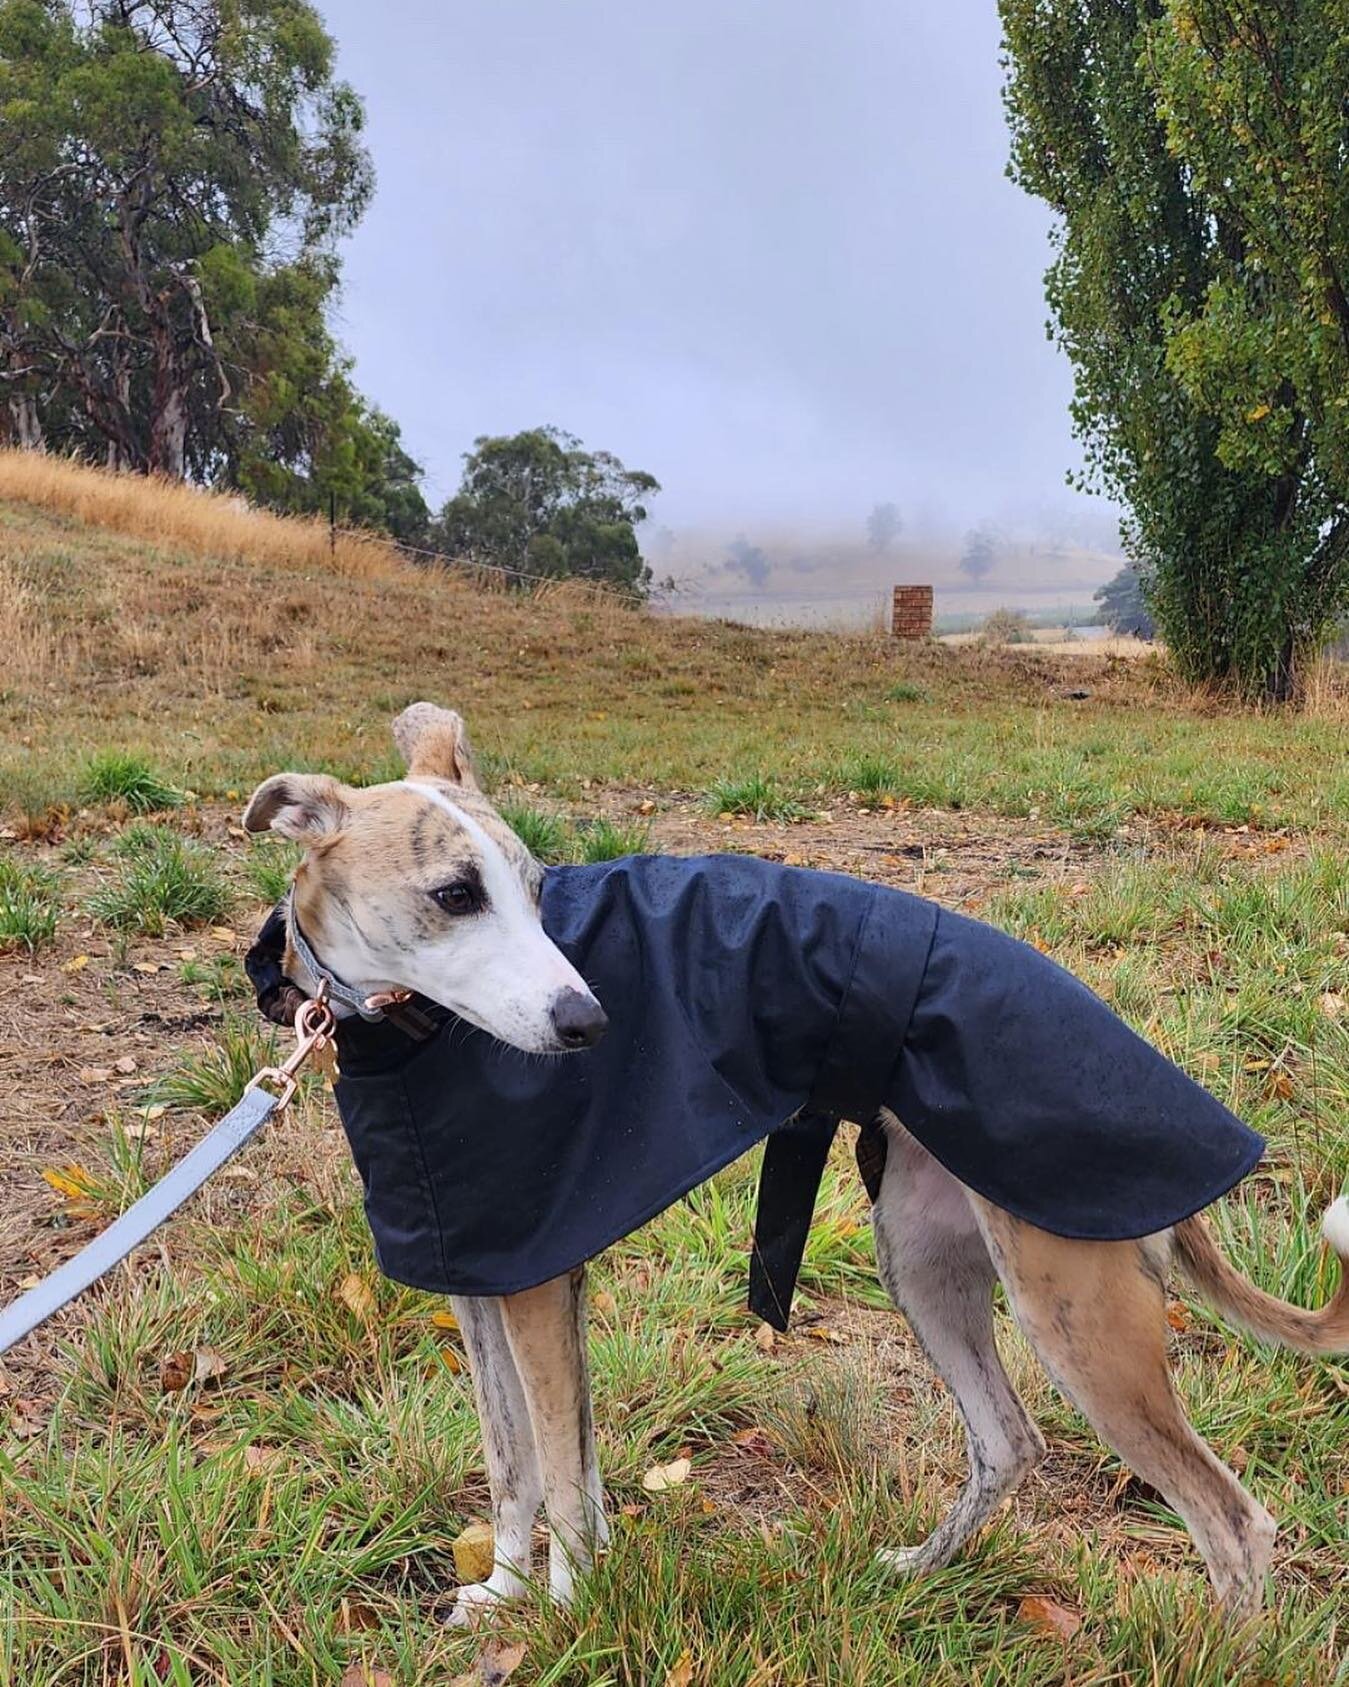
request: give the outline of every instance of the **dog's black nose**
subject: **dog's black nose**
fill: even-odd
[[[560,1041],[569,1049],[580,1049],[594,1045],[604,1033],[608,1022],[606,1014],[594,998],[573,989],[568,989],[559,993],[553,1004],[551,1014],[554,1028]]]

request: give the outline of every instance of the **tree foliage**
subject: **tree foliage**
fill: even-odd
[[[984,524],[966,534],[961,557],[958,566],[973,584],[978,585],[995,567],[997,556],[997,541],[992,531]]]
[[[1129,563],[1117,572],[1110,581],[1096,590],[1093,600],[1100,605],[1100,621],[1117,634],[1130,635],[1149,641],[1156,637],[1156,624],[1149,607],[1139,570]]]
[[[888,551],[903,529],[903,521],[898,506],[892,502],[885,502],[874,505],[866,524],[867,545],[871,550],[879,555]]]
[[[641,556],[636,529],[647,517],[647,502],[660,488],[652,475],[628,469],[611,453],[586,451],[578,439],[553,427],[539,427],[510,436],[480,437],[467,455],[460,490],[445,506],[438,523],[437,541],[447,553],[523,577],[580,577],[607,582],[640,597],[649,590],[650,573]]]
[[[18,443],[67,449],[114,466],[231,483],[288,508],[316,507],[336,496],[348,518],[407,503],[406,463],[392,423],[363,405],[323,318],[338,275],[331,244],[358,219],[372,188],[358,99],[333,73],[333,45],[311,5],[297,0],[0,0],[0,369],[7,434]]]
[[[1152,582],[1152,603],[1178,665],[1193,679],[1232,681],[1248,692],[1290,695],[1300,654],[1316,644],[1349,594],[1346,356],[1349,315],[1340,292],[1349,234],[1343,92],[1349,61],[1349,22],[1341,0],[1242,0],[1240,7],[1201,0],[1000,0],[1009,67],[1006,97],[1013,134],[1013,177],[1057,211],[1056,254],[1046,282],[1056,335],[1075,366],[1074,420],[1087,449],[1087,480],[1124,499],[1128,549]]]

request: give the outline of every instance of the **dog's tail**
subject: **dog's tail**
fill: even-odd
[[[1177,1263],[1205,1299],[1229,1320],[1260,1338],[1309,1354],[1349,1353],[1349,1198],[1341,1196],[1329,1208],[1323,1217],[1322,1234],[1339,1261],[1340,1280],[1333,1296],[1317,1311],[1304,1310],[1257,1288],[1227,1260],[1202,1216],[1195,1215],[1174,1228]]]

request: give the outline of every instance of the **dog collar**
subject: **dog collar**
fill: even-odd
[[[349,1010],[367,1022],[378,1022],[384,1017],[382,1009],[368,1007],[369,993],[356,990],[321,962],[305,937],[299,924],[292,889],[287,904],[287,913],[290,943],[300,964],[315,981],[328,983],[328,1001]]]

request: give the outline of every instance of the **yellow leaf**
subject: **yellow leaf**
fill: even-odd
[[[434,1326],[452,1332],[458,1332],[460,1328],[459,1321],[451,1311],[438,1310],[431,1315],[431,1321]]]
[[[219,926],[210,927],[210,936],[222,943],[234,943],[236,936],[235,932],[230,928]]]
[[[844,1335],[825,1325],[814,1325],[809,1327],[804,1331],[805,1335],[819,1341],[842,1345],[847,1343],[848,1338]]]
[[[643,1475],[642,1486],[646,1491],[656,1493],[666,1491],[685,1482],[691,1473],[692,1465],[690,1458],[681,1458],[664,1467],[652,1467]]]
[[[461,1373],[464,1367],[462,1359],[453,1348],[447,1346],[439,1349],[440,1358],[445,1368],[452,1374],[457,1375]]]
[[[369,1319],[374,1314],[376,1305],[374,1294],[368,1282],[359,1274],[355,1272],[346,1274],[338,1288],[338,1297],[354,1315],[364,1321]]]
[[[1257,422],[1262,420],[1271,413],[1271,406],[1267,403],[1260,403],[1247,412],[1246,417],[1247,422]]]
[[[80,972],[89,965],[90,957],[86,954],[79,954],[63,964],[61,971],[70,974]]]
[[[666,1676],[664,1687],[691,1687],[693,1676],[693,1665],[691,1653],[686,1649]]]
[[[88,1200],[93,1192],[89,1173],[79,1166],[72,1164],[58,1169],[44,1168],[41,1175],[53,1189],[68,1199],[81,1201]]]
[[[451,1543],[456,1573],[461,1584],[485,1582],[492,1573],[494,1563],[494,1539],[491,1524],[482,1520],[475,1520],[467,1525]]]
[[[157,963],[141,961],[133,964],[133,970],[139,974],[149,976],[156,975],[160,969]]]

